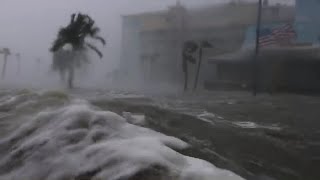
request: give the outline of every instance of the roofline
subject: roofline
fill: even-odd
[[[219,8],[226,6],[232,6],[232,4],[224,3],[217,3],[215,4],[205,5],[197,7],[190,8],[186,8],[193,13],[198,12],[200,12],[206,9]],[[169,9],[162,9],[164,10],[149,11],[137,13],[129,14],[120,15],[124,18],[129,17],[137,17],[147,15],[161,15],[165,14],[168,10]],[[252,2],[241,2],[240,5],[249,5],[256,6],[256,3]],[[296,6],[288,5],[280,5],[283,7],[294,7]],[[270,5],[267,7],[277,7],[277,5]],[[171,7],[173,6],[169,6],[169,8]]]

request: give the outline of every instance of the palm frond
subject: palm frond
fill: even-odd
[[[91,37],[98,36],[96,35],[100,32],[100,28],[96,27],[93,27],[91,28],[89,33]]]
[[[105,47],[106,43],[105,39],[100,36],[93,36],[92,38],[97,40],[101,42]]]
[[[62,39],[58,39],[55,41],[54,42],[51,48],[50,49],[51,52],[55,52],[62,48],[65,44],[65,43]]]
[[[53,43],[50,49],[51,52],[55,52],[62,48],[67,42],[68,33],[66,28],[61,28],[58,33],[57,36],[57,37]]]
[[[93,45],[86,42],[86,38],[90,37],[95,40],[97,40],[103,44],[104,46],[106,43],[105,39],[100,36],[99,35],[100,30],[99,28],[95,26],[95,22],[90,16],[81,13],[71,14],[71,19],[68,25],[60,29],[55,40],[52,45],[50,49],[51,52],[56,52],[62,49],[64,45],[68,44],[72,44],[73,50],[78,51],[82,51],[85,49],[90,49],[94,51],[98,54],[101,59],[103,55],[99,49]]]
[[[89,43],[86,43],[86,46],[97,53],[100,58],[104,57],[103,56],[102,52],[95,46]]]
[[[213,47],[211,43],[208,41],[206,40],[201,42],[201,47],[204,48],[212,48]]]
[[[71,16],[71,19],[70,24],[74,23],[75,22],[75,18],[76,14],[74,12]]]
[[[4,54],[11,55],[11,52],[9,48],[3,48],[3,50]]]

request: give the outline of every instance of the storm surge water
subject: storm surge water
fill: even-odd
[[[177,151],[188,148],[188,144],[179,139],[162,134],[150,129],[132,124],[125,118],[112,112],[103,110],[91,105],[88,101],[71,98],[65,94],[57,92],[45,93],[40,94],[28,92],[2,94],[0,98],[1,126],[5,133],[1,134],[0,145],[0,180],[7,180],[127,180],[161,180],[241,180],[242,178],[229,171],[220,169],[203,160],[185,156]]]

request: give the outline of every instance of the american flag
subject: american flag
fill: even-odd
[[[292,40],[294,40],[295,39],[297,35],[292,25],[290,24],[286,24],[272,29],[270,28],[265,28],[261,29],[261,30],[259,38],[259,46],[262,47],[275,46],[288,45],[292,44]]]

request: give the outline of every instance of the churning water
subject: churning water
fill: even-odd
[[[37,93],[29,91],[1,91],[0,96],[0,180],[124,180],[128,179],[164,180],[239,180],[243,179],[232,172],[218,168],[208,162],[181,154],[181,150],[188,148],[188,144],[177,138],[166,135],[142,126],[143,116],[138,123],[133,123],[130,113],[117,114],[113,112],[98,108],[85,99],[78,99],[61,92],[53,92]]]

